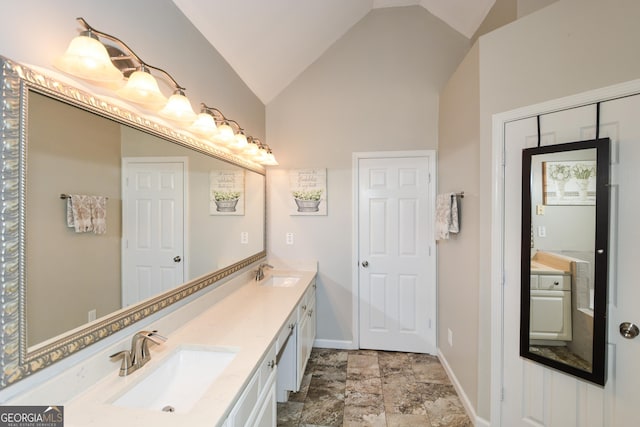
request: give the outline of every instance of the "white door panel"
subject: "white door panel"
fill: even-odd
[[[608,381],[604,388],[583,381],[519,357],[520,245],[520,195],[521,153],[523,148],[534,146],[537,142],[536,118],[530,118],[508,123],[505,127],[505,165],[504,265],[505,277],[503,312],[503,379],[504,399],[501,406],[501,425],[509,427],[528,426],[563,427],[623,427],[640,425],[640,395],[637,391],[640,378],[636,365],[640,357],[640,338],[630,340],[622,338],[618,331],[618,325],[625,321],[640,323],[640,289],[637,285],[636,266],[640,257],[640,227],[636,224],[640,214],[639,188],[640,180],[640,123],[638,116],[640,109],[640,95],[601,103],[600,137],[610,137],[612,141],[611,172],[611,216],[609,262],[608,349]],[[541,116],[542,145],[555,144],[595,138],[595,104]]]
[[[433,159],[426,157],[385,158],[361,158],[358,164],[359,188],[358,202],[359,206],[358,247],[360,262],[359,288],[360,348],[435,353],[435,265],[429,249],[432,239],[432,207],[433,185],[428,182]]]
[[[123,306],[127,306],[165,291],[183,283],[185,275],[184,248],[184,203],[185,161],[180,159],[132,158],[124,161],[123,174],[123,277],[122,292]]]

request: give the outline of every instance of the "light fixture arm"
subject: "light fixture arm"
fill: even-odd
[[[140,64],[140,68],[143,70],[148,69],[152,69],[157,71],[166,77],[174,87],[176,92],[184,95],[185,88],[179,84],[177,82],[168,72],[158,67],[146,63],[124,42],[118,38],[107,33],[98,30],[94,28],[82,17],[78,17],[77,20],[85,29],[85,31],[89,37],[96,38],[95,35],[102,37],[118,44],[125,50],[127,55],[121,59],[127,59],[131,58]]]

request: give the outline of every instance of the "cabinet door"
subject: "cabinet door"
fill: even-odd
[[[277,421],[276,396],[275,373],[269,378],[271,378],[270,382],[266,385],[267,389],[264,392],[264,398],[261,406],[257,414],[256,419],[253,425],[255,427],[275,427]]]
[[[571,303],[570,292],[560,291],[531,291],[530,338],[537,340],[558,340],[567,341],[572,339],[571,316]]]

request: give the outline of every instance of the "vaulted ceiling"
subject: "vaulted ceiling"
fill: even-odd
[[[217,0],[172,0],[227,61],[250,88],[265,104],[273,99],[332,44],[346,33],[355,24],[373,9],[380,8],[419,5],[468,38],[472,37],[496,0],[235,0],[231,1]]]

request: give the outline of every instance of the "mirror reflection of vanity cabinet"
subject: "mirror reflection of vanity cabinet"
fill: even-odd
[[[4,352],[0,355],[0,388],[6,387],[200,291],[211,286],[266,256],[266,181],[264,168],[174,127],[170,124],[113,99],[94,94],[91,90],[64,77],[42,72],[0,57],[3,72],[0,76],[0,107],[3,123],[2,228],[0,232],[3,242],[1,332]],[[67,196],[71,194],[101,195],[107,199],[105,233],[78,233],[67,225]],[[156,197],[160,204],[145,208],[146,196],[133,199],[128,188],[133,178],[126,167],[140,162],[158,169],[159,182],[180,189],[180,198],[166,204],[166,197]],[[159,272],[155,277],[143,262],[127,267],[133,242],[141,247],[154,240],[161,240],[159,253],[152,259],[164,258],[170,268],[152,267]],[[219,211],[212,195],[220,189],[223,176],[242,197],[234,211]],[[169,177],[158,164],[180,163],[180,172]],[[127,221],[127,205],[138,214],[133,221]],[[159,212],[155,221],[148,220],[154,210]],[[174,235],[180,235],[180,244],[176,244]],[[179,232],[169,236],[167,230]]]
[[[609,192],[609,160],[610,142],[607,138],[571,143],[536,147],[523,150],[522,176],[521,289],[520,356],[601,385],[606,382],[606,326],[608,265]]]

